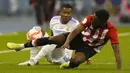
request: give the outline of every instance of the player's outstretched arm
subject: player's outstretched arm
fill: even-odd
[[[119,44],[112,44],[112,46],[115,56],[117,65],[117,69],[120,70],[121,68],[121,60],[120,49]]]
[[[79,24],[76,28],[76,29],[73,30],[68,36],[63,46],[61,47],[66,48],[70,48],[69,45],[72,40],[76,37],[76,35],[83,31],[85,28],[83,25]]]

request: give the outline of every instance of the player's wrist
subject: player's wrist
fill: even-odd
[[[64,43],[66,44],[70,44],[70,41],[68,40]]]

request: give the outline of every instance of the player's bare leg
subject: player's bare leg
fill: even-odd
[[[78,67],[81,63],[85,62],[86,60],[84,53],[80,52],[76,52],[70,61],[67,62],[62,64],[61,66],[60,64],[60,68],[65,69]]]

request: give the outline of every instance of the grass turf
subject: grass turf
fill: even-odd
[[[129,52],[130,54],[130,49],[129,45],[130,41],[130,35],[125,35],[127,36],[121,36],[119,37],[120,41],[121,52],[122,60],[122,69],[121,71],[117,71],[116,68],[115,58],[113,54],[113,51],[110,45],[110,43],[106,43],[108,44],[103,48],[101,52],[94,56],[91,60],[93,64],[91,65],[81,64],[78,68],[74,69],[66,69],[68,70],[59,69],[59,65],[54,65],[47,62],[45,58],[41,59],[40,61],[40,65],[31,67],[25,66],[18,66],[17,64],[24,61],[29,59],[29,51],[14,52],[4,53],[0,53],[0,73],[130,73],[130,66],[129,68],[130,63]],[[1,46],[0,51],[7,50],[9,49],[6,47],[6,43],[10,41],[11,42],[21,43],[26,42],[26,32],[19,32],[16,34],[11,34],[1,35],[0,38],[0,44]],[[117,27],[119,33],[124,33],[129,32],[130,34],[130,27]],[[49,32],[48,29],[47,31]]]

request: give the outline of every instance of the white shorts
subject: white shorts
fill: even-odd
[[[53,64],[62,64],[70,60],[71,56],[72,56],[72,52],[74,51],[66,49],[62,50],[60,49],[56,49],[54,50],[53,51],[49,53],[45,56],[48,61]]]

